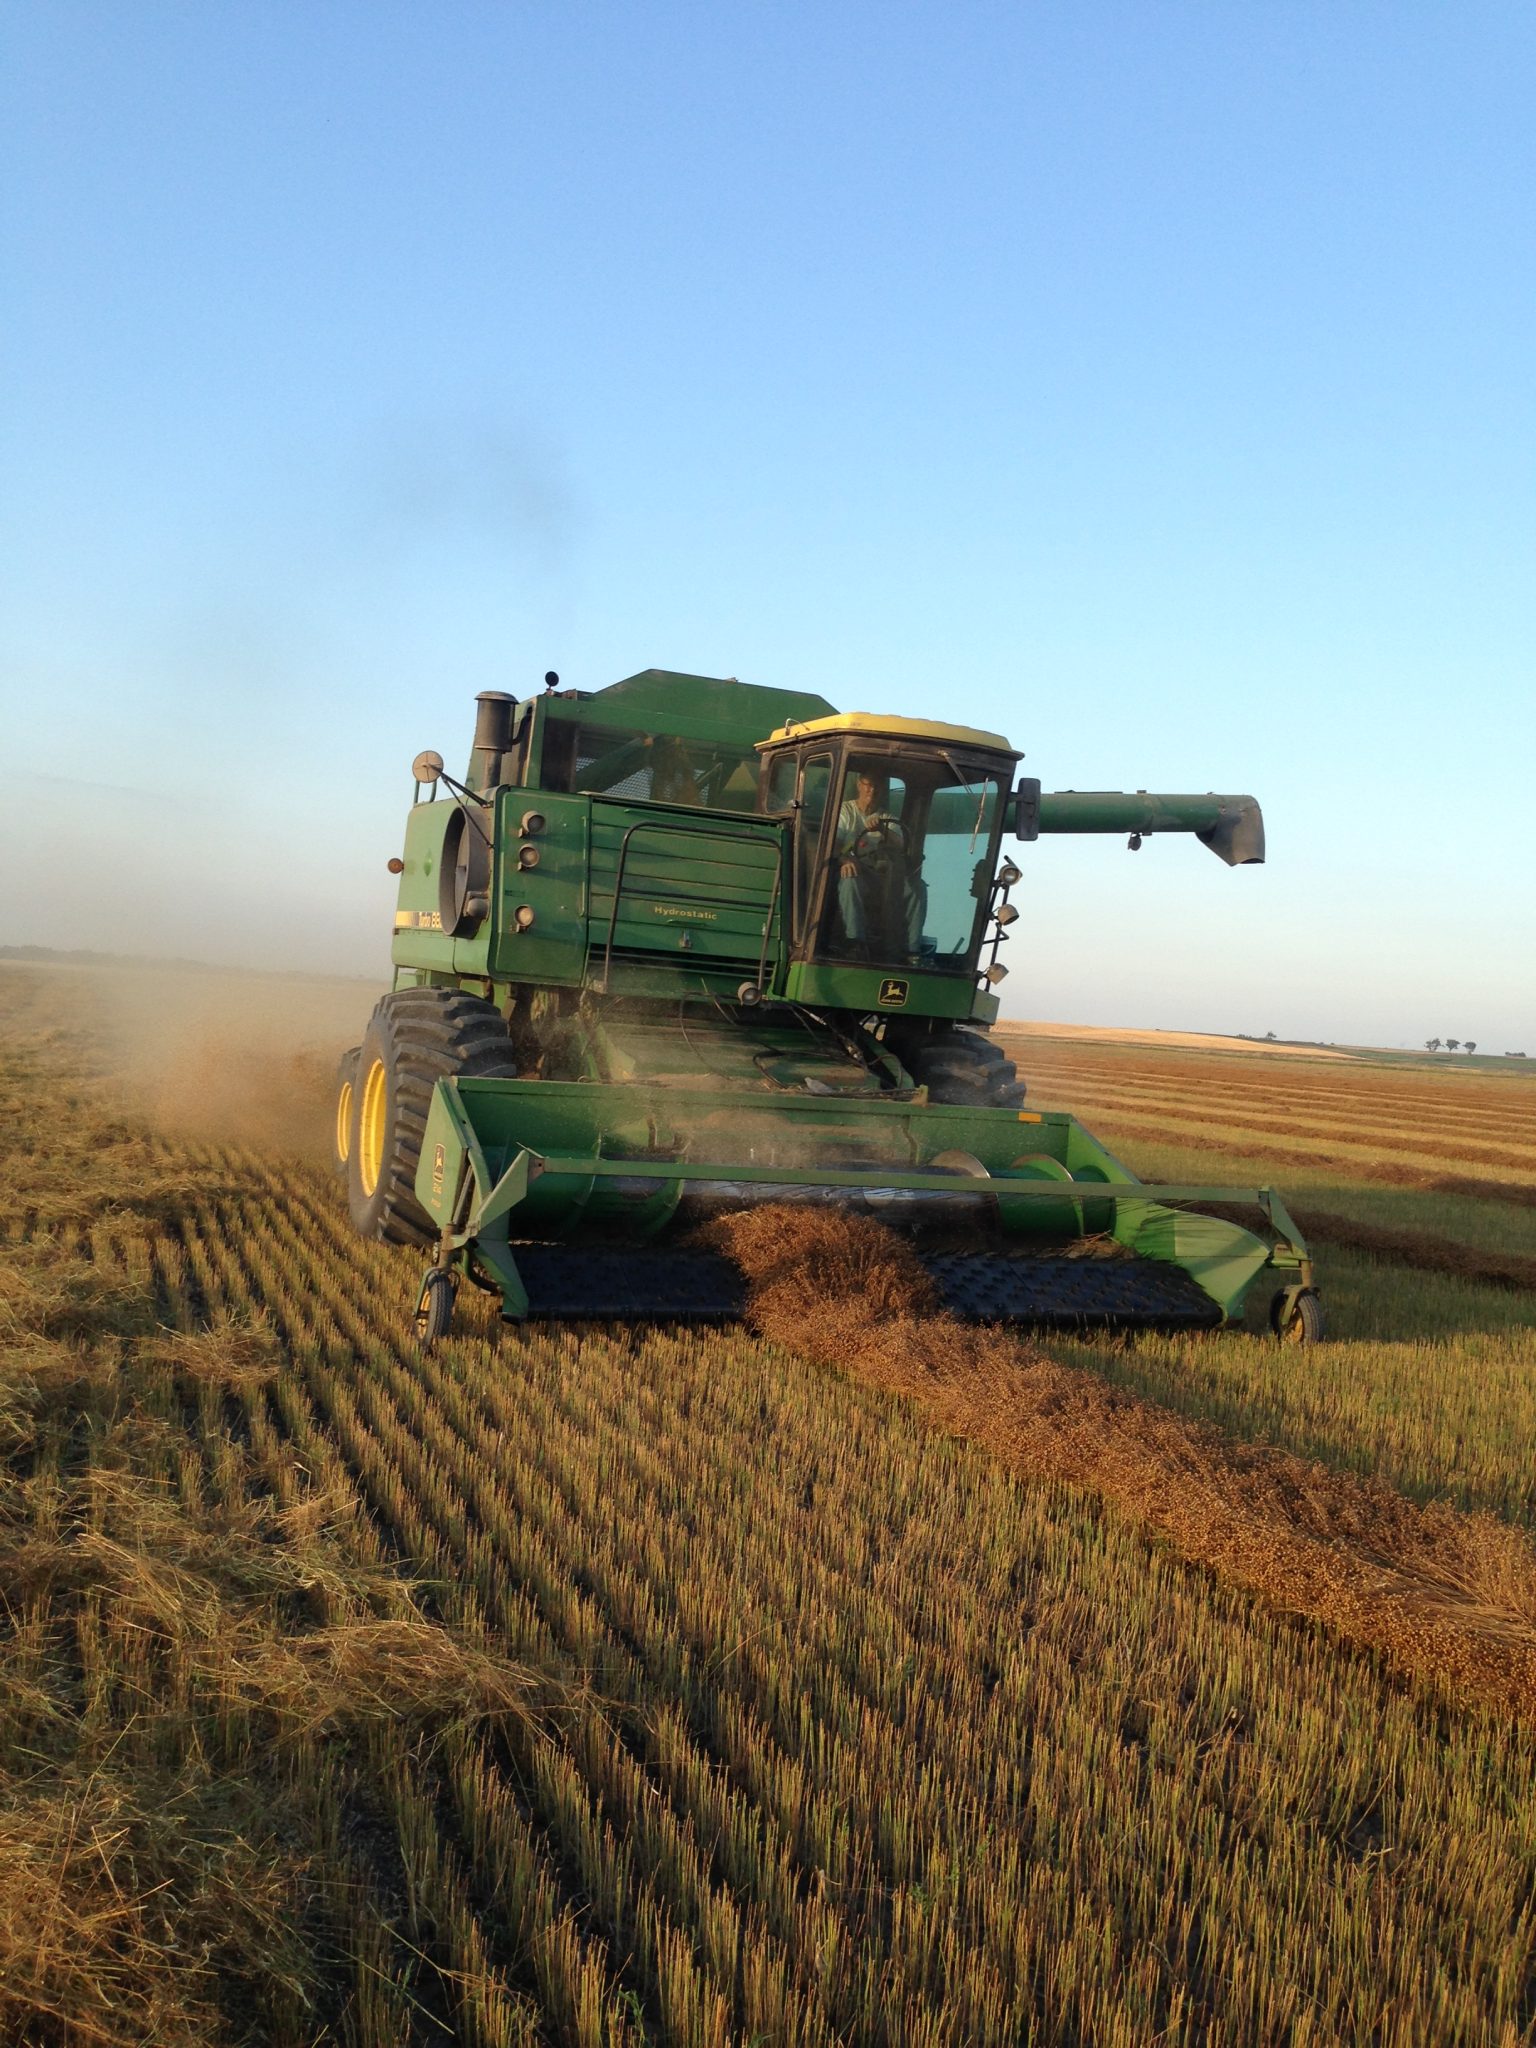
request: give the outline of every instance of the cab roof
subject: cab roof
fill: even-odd
[[[992,732],[939,722],[860,712],[851,712],[785,723],[758,745],[765,746],[812,737],[837,737],[847,735],[927,740],[947,745],[979,747],[1020,758],[1005,736]]]

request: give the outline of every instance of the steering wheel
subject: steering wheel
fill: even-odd
[[[857,865],[868,861],[872,865],[881,864],[893,850],[891,836],[895,820],[888,814],[874,814],[854,838],[847,854]]]

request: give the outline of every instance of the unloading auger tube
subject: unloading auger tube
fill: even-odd
[[[957,1315],[1064,1328],[1202,1327],[1263,1320],[1288,1341],[1315,1341],[1323,1325],[1309,1252],[1273,1188],[1142,1184],[1070,1115],[1027,1108],[1025,1085],[993,1035],[1006,947],[1020,944],[1019,864],[1002,846],[1056,833],[1191,834],[1234,867],[1264,859],[1260,808],[1250,796],[1043,791],[1004,736],[951,724],[835,710],[821,697],[650,669],[597,692],[564,689],[552,673],[528,700],[484,692],[462,782],[430,751],[417,757],[394,916],[394,983],[338,1071],[336,1154],[356,1226],[368,1237],[432,1248],[415,1318],[424,1343],[445,1334],[461,1279],[492,1290],[505,1317],[726,1318],[742,1308],[740,1275],[687,1242],[692,1220],[759,1201],[821,1202],[862,1209],[912,1232],[943,1299]]]

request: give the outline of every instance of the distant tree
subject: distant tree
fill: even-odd
[[[1436,1053],[1441,1048],[1442,1040],[1438,1037],[1433,1037],[1426,1041],[1426,1049],[1430,1050],[1432,1053]]]
[[[1465,1041],[1462,1048],[1466,1054],[1470,1055],[1476,1052],[1476,1041]]]
[[[1276,1040],[1276,1034],[1272,1029],[1266,1033],[1266,1040]]]
[[[1447,1038],[1445,1041],[1446,1049],[1453,1053],[1459,1048],[1461,1042],[1455,1038]]]

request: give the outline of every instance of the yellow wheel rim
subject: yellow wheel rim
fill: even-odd
[[[358,1163],[360,1183],[365,1197],[373,1194],[380,1180],[386,1146],[387,1124],[387,1078],[383,1061],[376,1059],[371,1063],[364,1081],[358,1130]]]
[[[336,1115],[335,1144],[337,1158],[343,1164],[347,1163],[350,1153],[350,1128],[353,1100],[353,1083],[348,1079],[341,1083],[338,1096]]]

